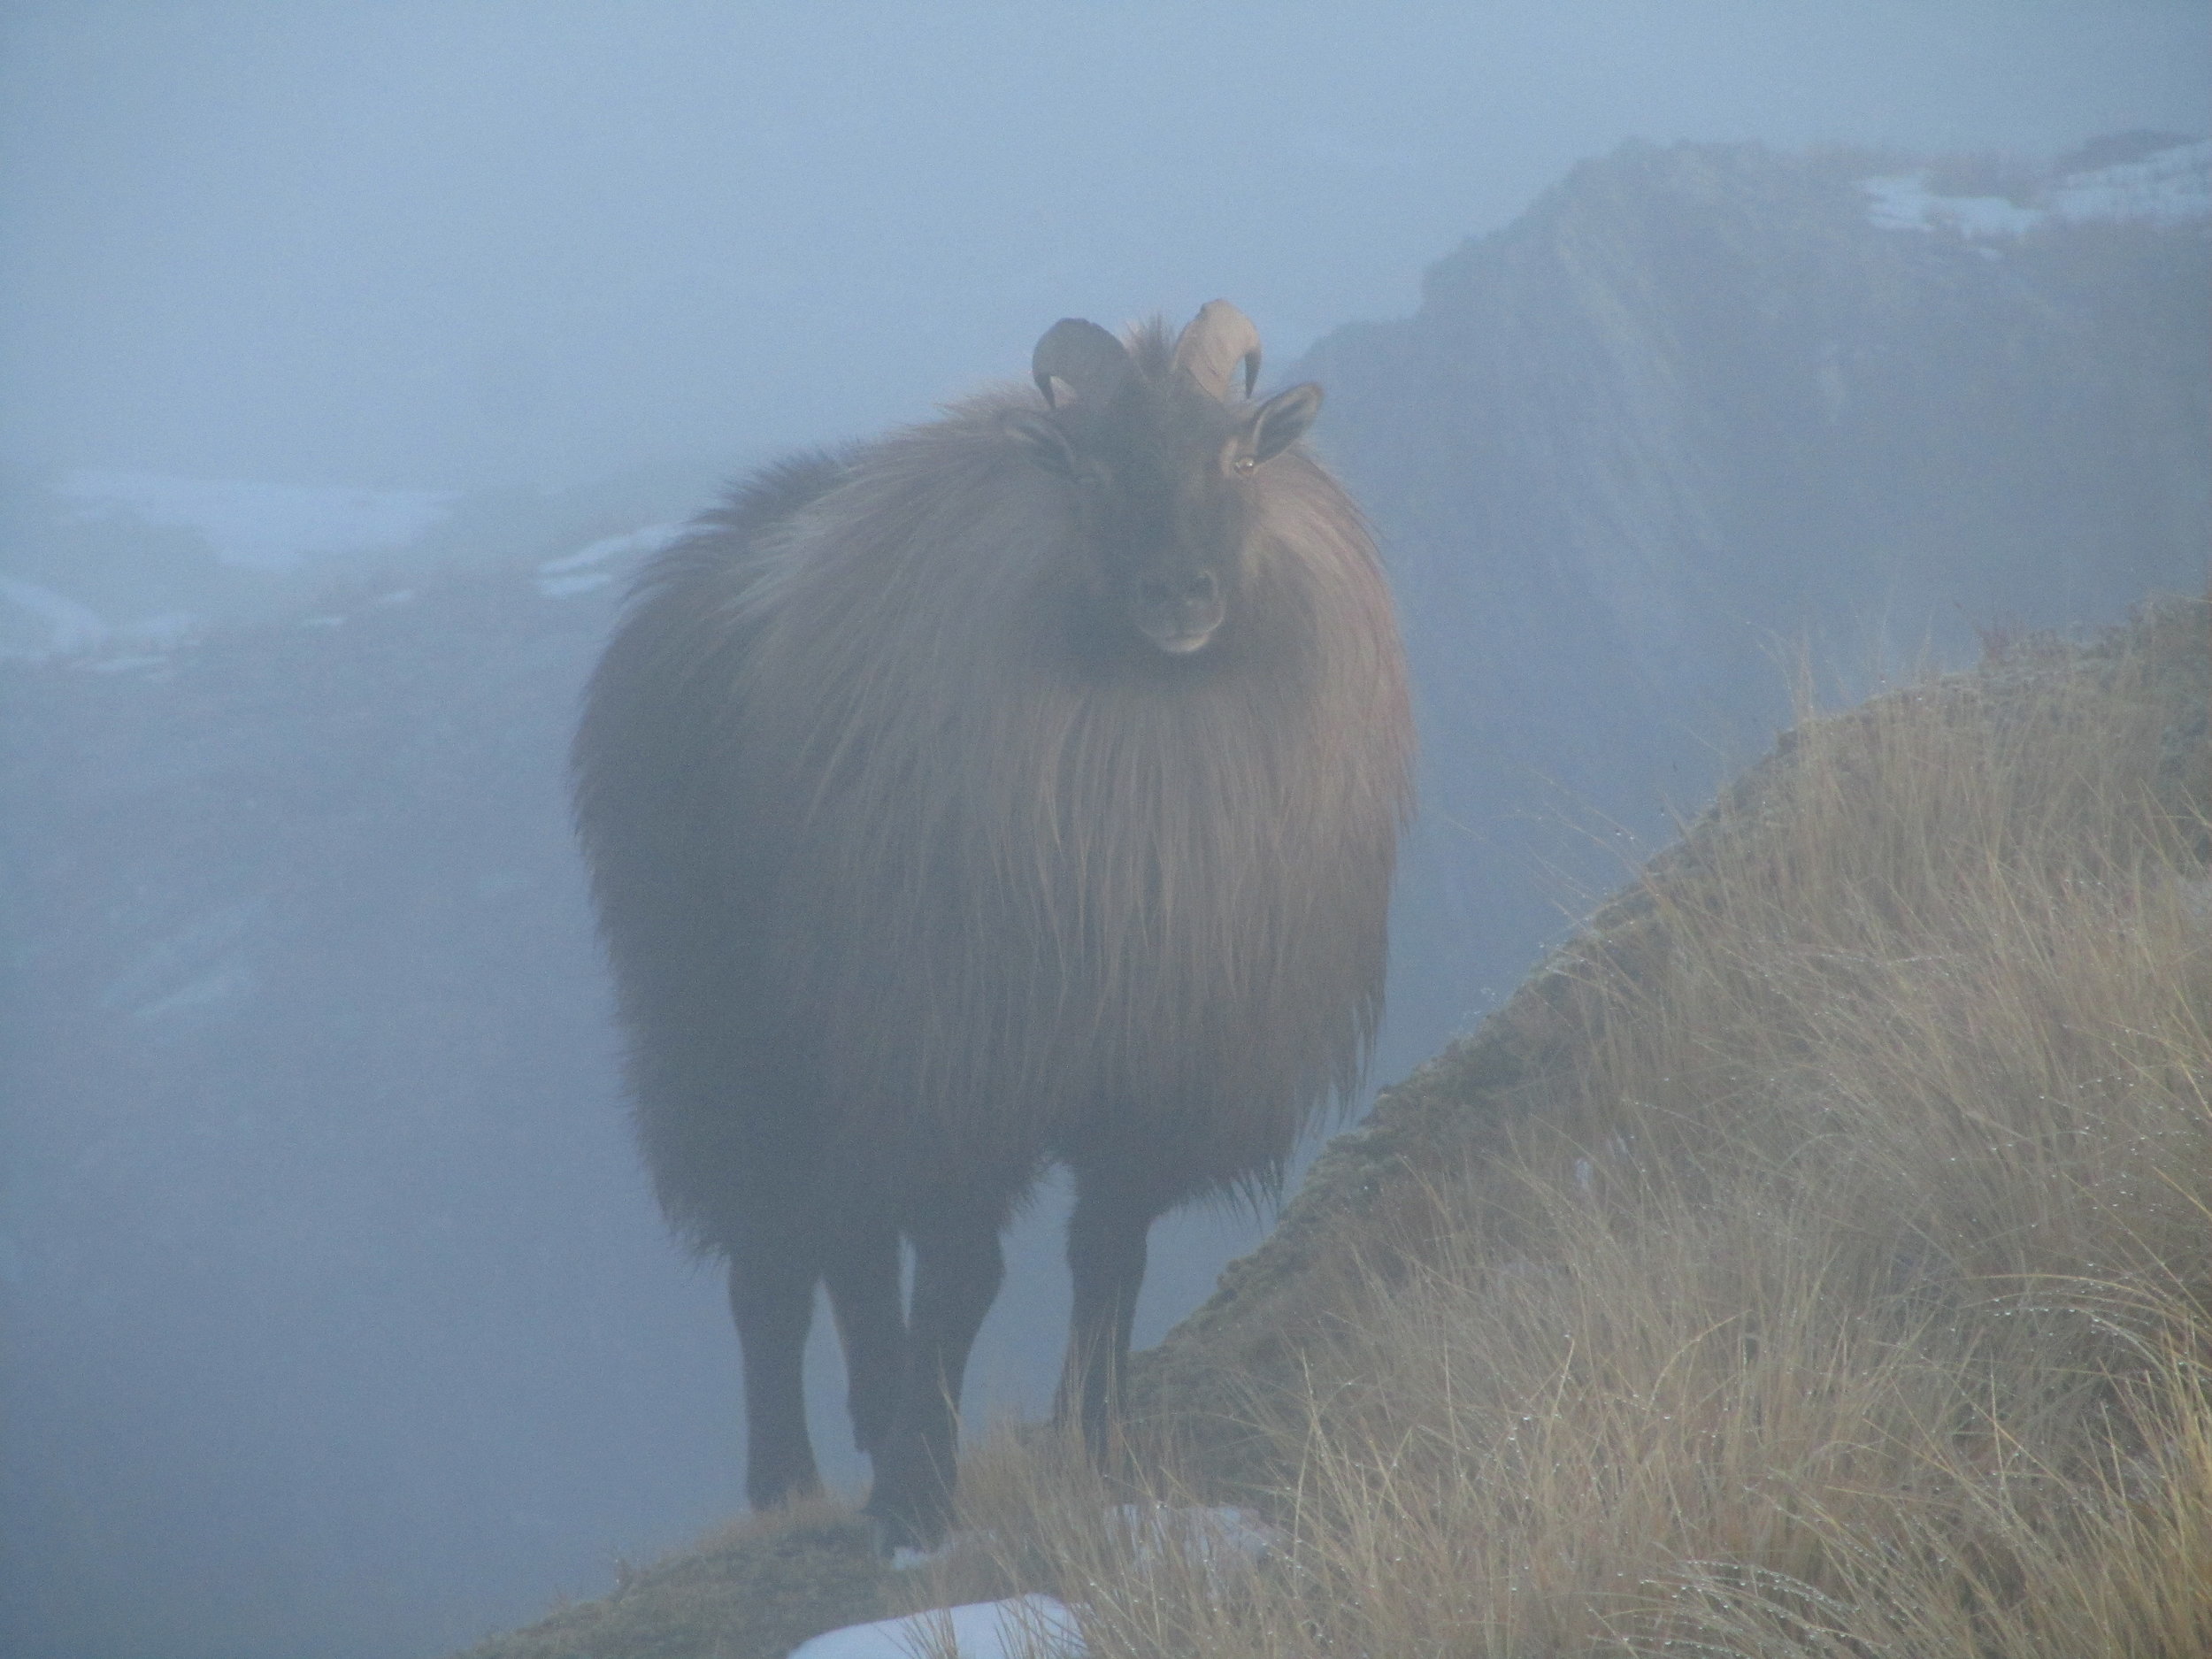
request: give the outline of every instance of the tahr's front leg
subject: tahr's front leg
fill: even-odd
[[[1146,1271],[1148,1226],[1165,1206],[1129,1187],[1077,1168],[1077,1199],[1069,1222],[1067,1251],[1074,1290],[1070,1345],[1056,1402],[1056,1423],[1079,1420],[1087,1448],[1095,1462],[1106,1459],[1118,1425],[1136,1302]]]
[[[914,1283],[904,1363],[892,1427],[873,1457],[874,1480],[866,1510],[881,1524],[890,1545],[929,1546],[941,1540],[948,1522],[956,1479],[958,1404],[966,1365],[977,1333],[999,1289],[1003,1272],[999,1216],[988,1210],[934,1216],[909,1231],[915,1250]]]
[[[847,1367],[849,1408],[856,1449],[872,1455],[885,1443],[895,1413],[908,1334],[900,1285],[900,1236],[895,1226],[884,1225],[829,1248],[825,1277]]]
[[[820,1489],[805,1419],[803,1365],[819,1268],[810,1251],[790,1248],[733,1252],[728,1294],[741,1346],[747,1422],[747,1495],[754,1509],[764,1509]]]

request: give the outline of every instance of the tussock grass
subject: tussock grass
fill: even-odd
[[[1098,1655],[1592,1655],[2193,1656],[2212,1651],[2212,931],[2202,709],[2177,710],[2173,687],[2200,680],[2204,610],[2156,613],[2124,649],[2008,648],[2009,659],[1807,723],[1559,961],[1563,1062],[1461,1168],[1427,1160],[1339,1247],[1277,1368],[1235,1379],[1236,1499],[1265,1516],[1279,1540],[1256,1558],[1183,1531],[1130,1525],[1128,1503],[1193,1503],[1224,1491],[1196,1425],[1187,1455],[1152,1452],[1132,1481],[1106,1483],[1056,1442],[1000,1440],[970,1459],[964,1502],[979,1541],[937,1570],[947,1600],[1043,1587],[1074,1603]]]

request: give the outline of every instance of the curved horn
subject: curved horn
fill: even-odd
[[[1199,386],[1217,399],[1227,397],[1232,370],[1240,362],[1244,371],[1244,395],[1248,397],[1257,379],[1262,354],[1257,328],[1236,306],[1223,299],[1208,303],[1178,338],[1173,362],[1190,374]]]
[[[1049,407],[1056,403],[1051,380],[1056,377],[1074,389],[1079,398],[1103,403],[1109,399],[1130,367],[1127,354],[1120,341],[1100,326],[1084,319],[1067,318],[1055,324],[1040,340],[1033,354],[1033,377]]]

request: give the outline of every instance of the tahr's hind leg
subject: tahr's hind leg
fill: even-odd
[[[999,1232],[1003,1217],[988,1210],[933,1217],[910,1231],[915,1250],[914,1286],[904,1363],[892,1427],[873,1458],[874,1481],[867,1507],[893,1545],[933,1545],[943,1535],[956,1478],[958,1400],[972,1346],[1003,1278]]]
[[[764,1509],[818,1490],[819,1481],[805,1421],[803,1380],[803,1356],[821,1265],[812,1249],[788,1237],[775,1244],[731,1253],[729,1299],[741,1345],[747,1422],[747,1494],[754,1509]]]
[[[883,1444],[895,1412],[907,1334],[900,1284],[900,1237],[895,1228],[886,1226],[831,1248],[826,1265],[826,1280],[847,1365],[849,1406],[856,1448],[872,1455]]]
[[[1166,1206],[1144,1191],[1079,1167],[1076,1169],[1077,1199],[1069,1221],[1067,1250],[1074,1293],[1071,1339],[1055,1409],[1056,1424],[1078,1421],[1092,1459],[1103,1462],[1110,1448],[1119,1413],[1136,1301],[1146,1271],[1148,1227]]]

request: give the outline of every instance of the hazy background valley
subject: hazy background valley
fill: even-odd
[[[1421,700],[1425,810],[1401,885],[1385,1081],[1494,1003],[1573,914],[1784,720],[1790,653],[1807,642],[1832,695],[1989,632],[2111,620],[2151,590],[2202,588],[2212,513],[2212,22],[2195,5],[1787,7],[1182,7],[1104,4],[895,9],[541,6],[12,5],[0,25],[0,1646],[30,1655],[432,1653],[611,1579],[612,1557],[672,1545],[738,1502],[738,1379],[719,1286],[666,1244],[623,1133],[606,1002],[562,797],[566,731],[630,565],[733,472],[785,446],[866,432],[1024,364],[1046,325],[1237,299],[1271,342],[1270,380],[1327,386],[1319,440],[1371,512],[1396,581]],[[1049,1196],[1025,1221],[972,1378],[971,1406],[1040,1409],[1057,1362],[1065,1295]],[[1155,1340],[1259,1233],[1249,1217],[1194,1216],[1162,1226],[1138,1338]],[[812,1375],[824,1448],[843,1448],[833,1343],[819,1341]]]

